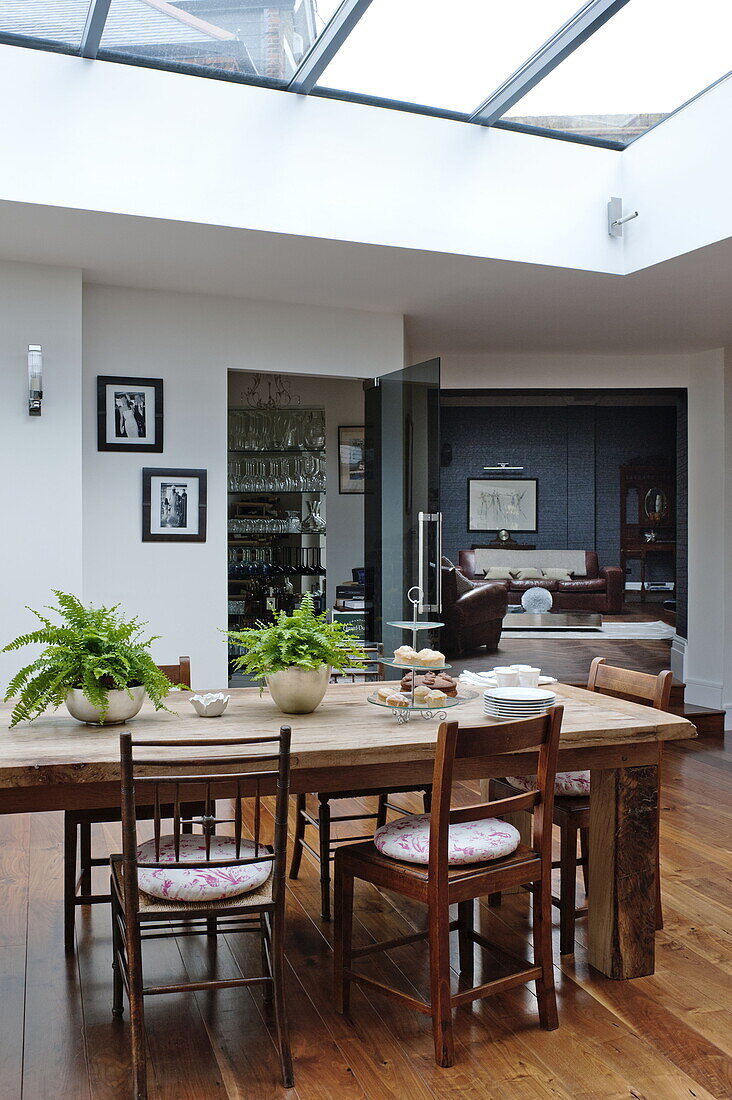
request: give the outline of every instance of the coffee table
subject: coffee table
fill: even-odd
[[[506,615],[503,620],[502,632],[521,631],[579,631],[596,632],[602,630],[602,615],[595,613],[552,612],[541,614],[531,614],[523,612],[514,612]]]

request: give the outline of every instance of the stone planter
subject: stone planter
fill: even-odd
[[[129,688],[130,694],[122,690],[109,690],[108,695],[109,705],[104,722],[104,726],[124,723],[135,716],[141,708],[145,698],[145,689],[141,685]],[[99,708],[92,704],[84,695],[82,689],[73,689],[66,697],[65,704],[71,716],[80,722],[88,724],[101,725]]]
[[[266,682],[274,702],[284,714],[304,714],[313,712],[323,699],[328,685],[331,668],[324,665],[317,670],[305,670],[294,667],[266,676]]]

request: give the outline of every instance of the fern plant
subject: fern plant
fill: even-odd
[[[114,689],[125,690],[130,696],[132,686],[143,686],[156,710],[165,709],[162,701],[173,685],[154,663],[149,648],[155,637],[142,638],[142,629],[146,624],[135,618],[126,619],[118,611],[119,605],[108,607],[84,606],[76,596],[54,590],[58,606],[43,609],[60,616],[58,622],[28,607],[40,622],[40,628],[20,636],[4,647],[3,652],[15,651],[29,645],[41,644],[46,647],[38,657],[19,671],[9,685],[4,701],[15,699],[10,725],[33,720],[49,707],[58,708],[72,689],[80,689],[91,704],[99,708],[101,723],[105,720],[109,706],[108,692]]]
[[[324,615],[315,615],[312,596],[307,592],[298,608],[290,615],[283,611],[276,613],[274,623],[268,624],[258,621],[255,627],[226,633],[231,642],[247,650],[235,660],[234,666],[257,680],[263,680],[269,675],[294,667],[306,670],[315,670],[327,665],[335,670],[363,668],[363,651],[357,639],[340,623],[328,623]]]

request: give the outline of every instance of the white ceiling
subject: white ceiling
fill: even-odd
[[[455,352],[680,352],[732,345],[732,238],[625,277],[435,253],[11,203],[0,203],[0,258],[82,268],[86,282],[405,314],[410,351],[416,356]]]

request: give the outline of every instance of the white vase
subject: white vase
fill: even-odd
[[[314,670],[308,670],[292,667],[267,676],[266,682],[274,702],[284,714],[304,714],[313,712],[323,699],[328,685],[331,670],[330,666],[324,665]]]
[[[108,725],[122,724],[137,715],[145,699],[145,687],[135,686],[126,691],[117,689],[108,691],[108,708],[103,724]],[[73,718],[83,723],[101,725],[100,709],[88,700],[81,689],[73,689],[66,697],[65,702],[67,709]]]

